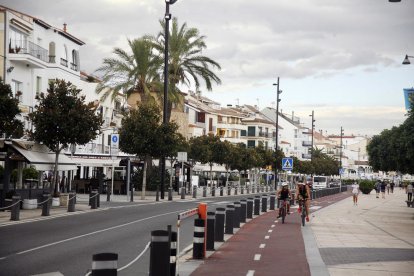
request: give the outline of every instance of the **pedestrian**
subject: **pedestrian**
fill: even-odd
[[[385,181],[381,181],[381,185],[380,189],[381,189],[382,198],[385,199],[385,195],[386,185]]]
[[[359,186],[357,183],[358,182],[353,182],[355,183],[351,186],[352,188],[353,200],[354,206],[357,206],[358,204],[358,196],[360,191]]]
[[[408,198],[406,199],[410,202],[412,201],[413,189],[413,183],[408,183],[407,188],[406,186],[406,191]]]
[[[389,196],[391,186],[389,181],[387,181],[387,186],[386,187],[387,193]]]
[[[375,186],[376,194],[376,198],[379,198],[380,193],[381,189],[381,181],[379,180],[378,179]]]
[[[391,193],[393,193],[395,185],[394,181],[392,181],[391,184]]]

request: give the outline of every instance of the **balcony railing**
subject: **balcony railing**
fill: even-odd
[[[78,71],[78,65],[74,63],[70,63],[70,68],[75,71]]]
[[[65,59],[61,58],[60,60],[60,64],[63,66],[68,67],[68,61]]]
[[[9,53],[14,54],[28,54],[41,60],[45,62],[49,62],[48,52],[49,51],[34,43],[29,41],[24,41],[17,40],[13,41],[10,41],[9,49]]]
[[[271,138],[273,136],[271,134],[264,132],[259,132],[259,137]]]
[[[302,141],[302,146],[307,147],[311,147],[312,146],[312,142],[310,141]]]
[[[56,61],[55,60],[55,56],[49,55],[49,63],[55,63]]]

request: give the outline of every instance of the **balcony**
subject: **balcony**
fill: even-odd
[[[258,135],[260,137],[270,138],[273,136],[271,134],[264,132],[259,132]]]
[[[9,48],[9,60],[16,62],[21,62],[25,64],[29,64],[31,66],[35,68],[45,68],[49,62],[48,50],[47,50],[32,42],[28,41],[10,41]]]
[[[78,65],[74,63],[70,63],[70,68],[75,71],[78,71]]]
[[[311,159],[311,154],[302,154],[302,158],[305,159]]]
[[[305,147],[312,147],[312,142],[310,141],[302,141],[302,146]]]
[[[65,67],[68,67],[68,61],[65,59],[61,58],[60,60],[60,64]]]

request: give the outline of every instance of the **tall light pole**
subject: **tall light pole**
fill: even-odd
[[[342,173],[341,175],[342,169],[342,154],[343,140],[344,130],[342,126],[341,125],[340,140],[340,156],[339,165],[340,169],[339,173],[340,179],[340,184],[341,182],[341,177]]]
[[[169,59],[168,55],[169,45],[169,22],[171,19],[171,15],[169,11],[169,6],[175,3],[178,0],[165,0],[166,5],[165,20],[165,35],[164,39],[165,44],[164,55],[164,84],[163,119],[163,124],[167,124],[168,95],[168,65]],[[161,199],[164,199],[165,169],[165,154],[163,154],[161,158],[161,175],[160,179],[161,185]]]
[[[308,115],[312,118],[311,125],[311,162],[313,159],[313,155],[314,139],[314,130],[315,126],[314,122],[315,124],[314,114],[314,110],[312,110],[312,114],[310,115]]]
[[[280,81],[278,76],[277,81],[277,83],[272,84],[275,85],[277,88],[276,110],[275,119],[275,126],[276,130],[275,135],[275,185],[275,189],[277,189],[278,177],[278,172],[276,160],[278,148],[278,127],[279,107],[279,103],[281,100],[279,97],[279,95],[283,92],[279,89],[279,85]]]

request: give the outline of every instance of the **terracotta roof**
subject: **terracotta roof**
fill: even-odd
[[[368,166],[369,165],[369,161],[355,161],[355,165],[364,165]]]

